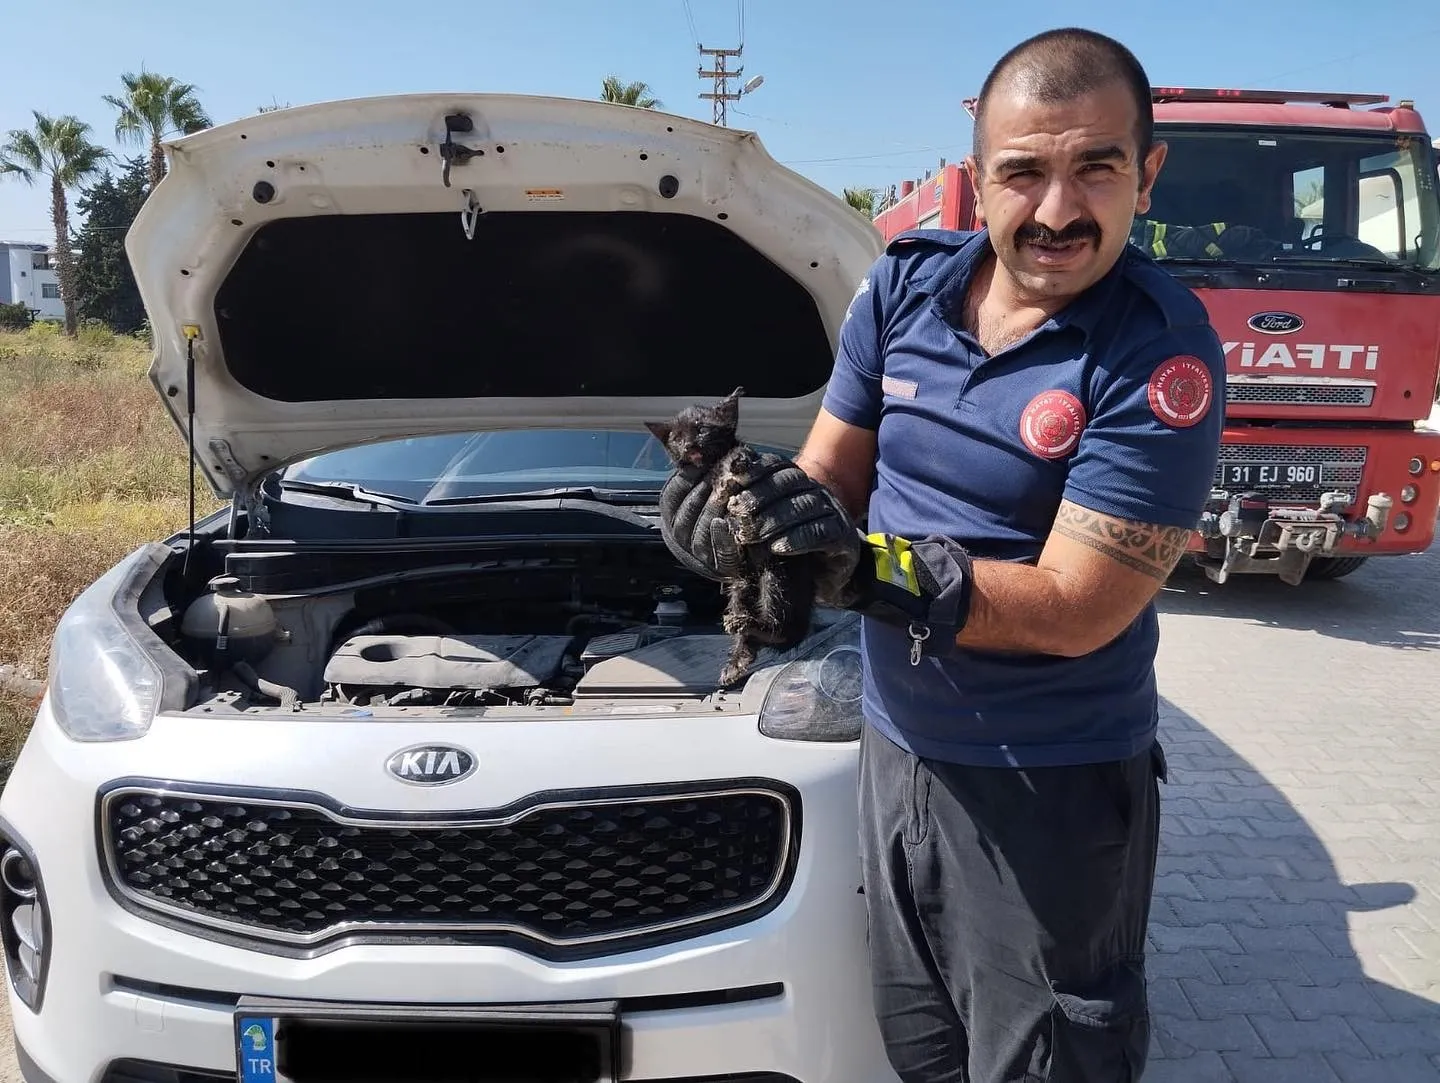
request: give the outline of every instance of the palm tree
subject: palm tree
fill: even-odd
[[[868,220],[873,220],[875,215],[876,201],[880,193],[876,188],[844,188],[843,197],[850,207],[862,215]]]
[[[77,327],[74,264],[74,255],[70,240],[67,191],[95,175],[111,153],[102,147],[90,142],[90,126],[72,115],[51,117],[34,110],[35,126],[33,131],[11,130],[7,142],[0,150],[0,176],[15,176],[29,185],[48,177],[51,190],[51,214],[55,232],[56,266],[64,312],[65,333],[74,336]]]
[[[212,122],[195,95],[195,85],[178,82],[173,78],[142,70],[140,74],[126,73],[120,77],[126,91],[124,96],[105,95],[104,100],[119,111],[115,129],[116,140],[150,146],[149,185],[152,192],[165,174],[165,162],[161,141],[173,133],[190,134],[212,126]]]
[[[655,96],[647,83],[638,81],[623,84],[618,77],[612,74],[603,79],[601,94],[598,98],[602,101],[646,109],[662,108],[662,103]]]

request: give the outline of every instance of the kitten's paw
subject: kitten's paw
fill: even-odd
[[[742,634],[750,623],[748,616],[742,613],[726,612],[722,618],[722,628],[727,635],[733,636]]]
[[[737,543],[742,546],[754,544],[760,540],[759,527],[754,514],[753,502],[745,499],[747,494],[742,492],[729,500],[726,505],[725,518]]]

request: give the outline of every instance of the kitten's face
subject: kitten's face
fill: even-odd
[[[670,458],[678,465],[708,470],[737,444],[736,430],[738,422],[738,403],[733,396],[713,405],[697,405],[685,409],[668,423],[646,423],[649,430],[661,442]]]

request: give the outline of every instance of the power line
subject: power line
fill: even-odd
[[[700,43],[698,32],[695,22],[690,0],[682,0],[682,4],[687,21],[690,33],[690,39],[693,44],[698,47]]]
[[[786,165],[835,163],[906,157],[914,154],[953,151],[953,146],[929,146],[925,147],[901,148],[878,153],[808,159],[788,160]]]

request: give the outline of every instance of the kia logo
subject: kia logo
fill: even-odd
[[[387,761],[385,766],[388,773],[403,782],[419,785],[440,785],[460,781],[473,773],[478,765],[476,758],[469,752],[459,747],[438,744],[412,746],[395,752]]]
[[[1299,330],[1304,326],[1304,320],[1297,314],[1280,311],[1270,311],[1253,314],[1247,322],[1248,327],[1259,333],[1274,335],[1290,334]]]

